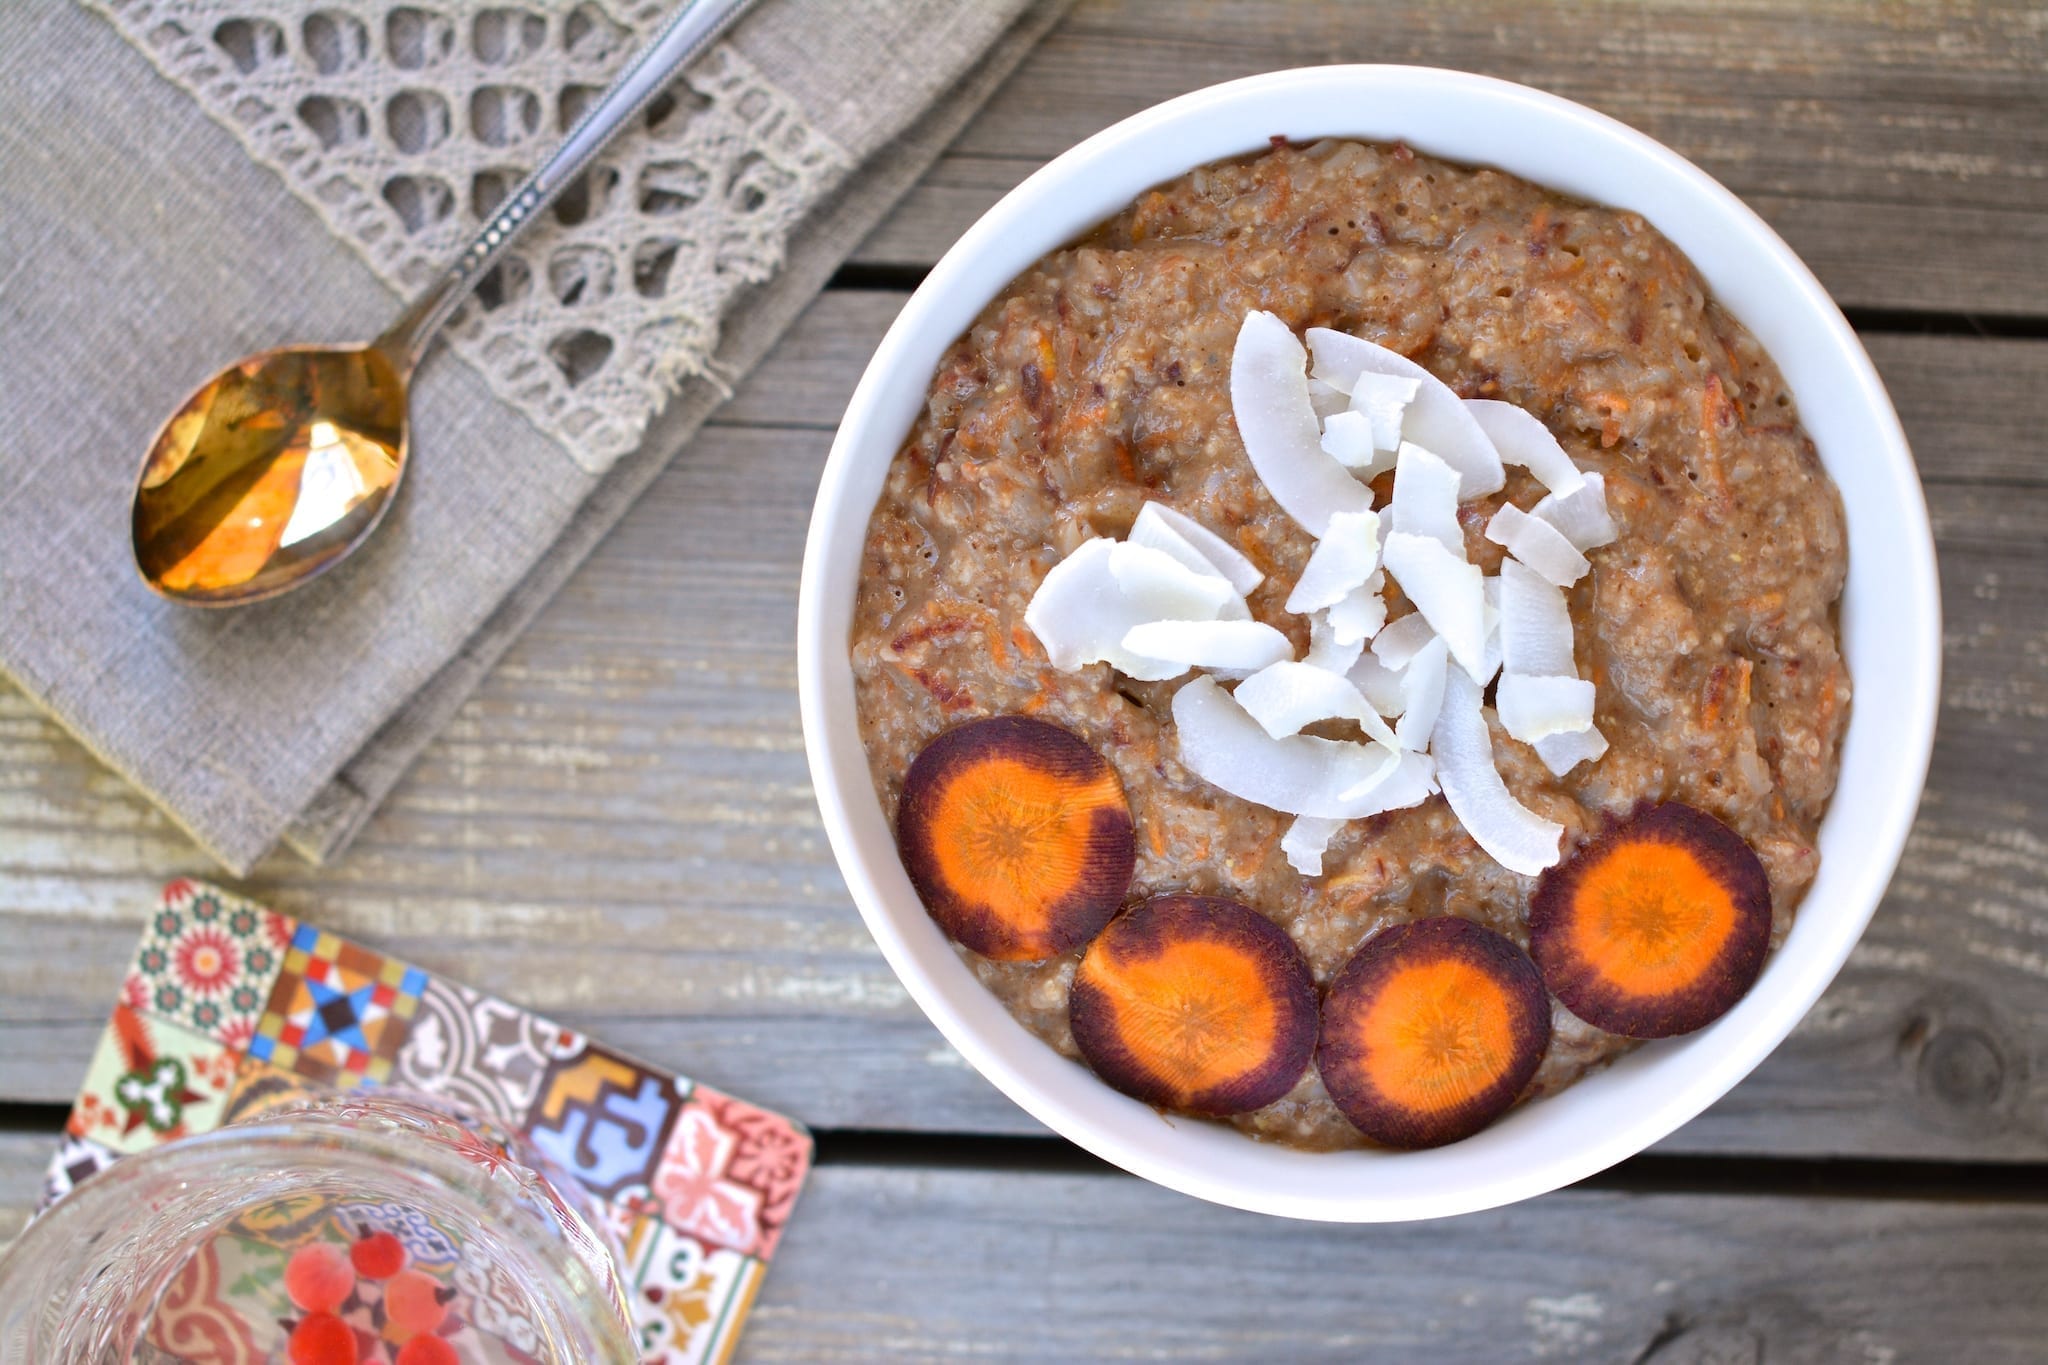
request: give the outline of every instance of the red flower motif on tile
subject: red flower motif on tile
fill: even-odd
[[[119,1003],[134,1011],[142,1011],[147,1007],[149,992],[147,981],[140,973],[131,971],[122,984]]]
[[[706,1107],[738,1142],[727,1168],[728,1177],[760,1192],[759,1222],[760,1240],[757,1253],[764,1258],[772,1256],[812,1162],[813,1145],[808,1133],[787,1118],[702,1086],[693,1094],[693,1101]]]
[[[752,1255],[760,1238],[759,1214],[760,1192],[726,1178],[728,1166],[739,1143],[735,1135],[722,1128],[710,1112],[692,1104],[680,1115],[649,1187],[660,1203],[671,1228]]]
[[[297,926],[297,921],[272,911],[262,910],[264,935],[272,946],[281,953],[290,946]]]
[[[247,1017],[239,1017],[232,1020],[218,1031],[218,1040],[233,1053],[238,1054],[246,1052],[249,1041],[255,1035],[255,1022]]]
[[[176,942],[172,954],[172,966],[179,983],[194,995],[209,998],[225,992],[238,976],[241,968],[241,955],[234,941],[223,930],[203,924],[187,933]]]

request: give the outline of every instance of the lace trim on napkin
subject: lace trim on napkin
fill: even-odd
[[[108,20],[300,197],[393,288],[409,298],[451,261],[484,217],[590,105],[671,4],[546,0],[510,7],[485,0],[328,0],[315,8],[301,0],[80,0]],[[635,446],[651,418],[683,380],[701,375],[723,384],[711,365],[722,315],[740,289],[774,274],[795,224],[851,167],[849,155],[728,43],[719,43],[688,69],[635,128],[624,131],[490,275],[449,326],[446,338],[498,394],[596,474]]]

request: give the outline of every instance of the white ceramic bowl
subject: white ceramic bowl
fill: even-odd
[[[1877,905],[1905,841],[1926,773],[1936,711],[1941,640],[1935,559],[1923,496],[1897,416],[1862,346],[1814,276],[1753,212],[1700,170],[1644,135],[1578,105],[1528,88],[1459,72],[1392,66],[1338,66],[1276,72],[1192,93],[1126,119],[1053,160],[993,207],[941,260],[889,330],[852,398],[823,474],[803,563],[798,632],[799,685],[808,758],[827,833],[852,895],[891,966],[946,1037],[980,1072],[1044,1124],[1107,1160],[1168,1187],[1227,1205],[1300,1218],[1366,1222],[1443,1216],[1522,1200],[1585,1177],[1651,1145],[1699,1113],[1753,1069],[1795,1026],[1840,968]],[[847,641],[866,523],[943,352],[993,296],[1035,260],[1119,211],[1141,192],[1203,163],[1252,151],[1279,134],[1299,142],[1332,135],[1395,140],[1452,160],[1492,165],[1574,196],[1641,212],[1693,260],[1717,296],[1762,342],[1779,365],[1846,507],[1851,562],[1840,624],[1856,694],[1835,799],[1820,833],[1821,867],[1790,935],[1742,1002],[1703,1032],[1651,1045],[1461,1142],[1431,1151],[1312,1154],[1258,1143],[1225,1126],[1164,1116],[1115,1092],[1026,1032],[975,979],[925,913],[903,870],[871,783],[857,728]]]

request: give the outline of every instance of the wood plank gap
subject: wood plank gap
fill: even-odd
[[[1884,333],[2010,339],[2048,339],[2048,317],[1991,315],[1976,313],[1897,308],[1844,307],[1844,316],[1859,334]]]
[[[2048,1163],[1988,1163],[1894,1160],[1645,1155],[1633,1157],[1570,1188],[1634,1194],[1684,1194],[1958,1202],[1981,1201],[2048,1203]],[[963,1169],[1072,1175],[1125,1173],[1071,1143],[1056,1137],[840,1129],[814,1132],[819,1165],[908,1169]]]
[[[855,290],[910,293],[920,286],[931,268],[925,264],[876,262],[870,263],[848,262],[835,271],[824,287],[828,290]]]

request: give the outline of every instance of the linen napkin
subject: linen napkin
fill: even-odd
[[[0,670],[238,874],[282,840],[316,863],[338,852],[527,622],[1065,8],[1067,0],[763,0],[677,88],[676,104],[716,105],[738,78],[737,117],[795,130],[794,141],[739,148],[728,184],[707,183],[698,159],[622,149],[614,189],[642,211],[721,192],[775,220],[725,257],[683,231],[614,267],[606,288],[642,290],[647,274],[711,265],[757,282],[710,295],[719,313],[687,334],[658,332],[659,310],[605,341],[625,361],[580,390],[593,344],[574,332],[547,338],[548,311],[604,274],[604,261],[529,280],[509,344],[475,307],[414,381],[414,467],[383,528],[352,562],[286,598],[224,612],[161,602],[136,580],[126,546],[133,477],[154,428],[200,379],[235,356],[292,340],[362,340],[383,328],[441,240],[460,241],[490,174],[514,180],[553,139],[551,113],[504,92],[487,109],[473,72],[552,34],[583,45],[588,90],[600,89],[664,6],[539,0],[488,36],[472,26],[477,5],[402,6],[357,0],[320,9],[250,0],[226,23],[206,0],[94,0],[104,13],[39,0],[0,7],[0,382]],[[431,162],[451,120],[509,137],[502,172],[478,163],[468,186],[419,175],[366,196],[352,159],[373,119],[379,143]],[[273,59],[340,81],[349,62],[398,61],[376,108],[318,93],[267,113],[254,78]],[[267,119],[291,114],[312,143],[266,142]],[[332,174],[294,182],[304,155],[324,156]],[[399,13],[448,21],[408,35]]]

